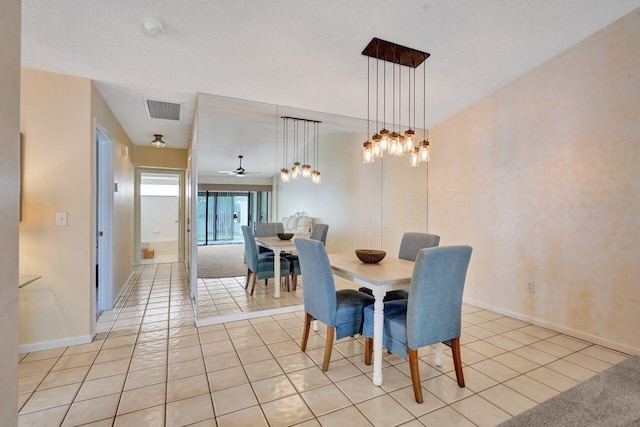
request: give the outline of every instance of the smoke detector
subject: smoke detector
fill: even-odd
[[[163,26],[162,22],[154,18],[146,18],[143,22],[143,28],[146,33],[152,36],[156,36],[160,35],[163,31]]]

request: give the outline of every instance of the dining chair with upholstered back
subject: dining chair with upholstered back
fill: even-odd
[[[241,226],[245,243],[245,255],[248,268],[245,289],[248,289],[249,279],[253,276],[251,291],[249,292],[253,295],[257,279],[265,279],[265,285],[266,287],[268,278],[274,278],[274,261],[275,257],[264,254],[259,254],[253,233],[248,226]],[[290,263],[285,259],[281,257],[280,264],[281,277],[285,277],[286,286],[289,287],[288,283],[290,271]],[[276,280],[276,286],[280,285],[280,280]]]
[[[291,265],[291,279],[293,286],[294,292],[297,288],[298,277],[301,273],[298,256],[293,254],[287,254],[286,257],[289,261]],[[314,227],[310,237],[310,239],[320,241],[326,246],[326,240],[329,226],[326,224],[316,224]]]
[[[329,226],[326,224],[324,224],[319,223],[314,225],[310,238],[314,240],[322,241],[323,245],[327,246],[326,245],[326,240]]]
[[[374,302],[374,298],[358,291],[351,289],[336,291],[334,279],[329,260],[324,245],[319,241],[309,239],[297,238],[295,242],[304,279],[303,296],[305,319],[301,348],[305,352],[309,335],[311,321],[315,319],[324,323],[327,327],[327,333],[322,370],[327,371],[329,364],[334,338],[339,339],[361,333],[364,307]]]
[[[402,238],[400,246],[398,258],[399,258],[411,261],[415,261],[419,250],[426,248],[437,247],[439,246],[440,236],[432,234],[417,232],[405,232]]]
[[[278,233],[284,233],[284,227],[282,223],[274,222],[268,223],[256,223],[255,237],[264,237],[277,236]],[[259,246],[258,249],[258,254],[263,254],[264,253],[273,255],[273,250]]]
[[[384,302],[383,344],[390,352],[409,361],[415,399],[420,404],[423,400],[420,382],[417,351],[421,347],[442,342],[451,347],[457,381],[460,387],[465,387],[460,351],[459,339],[461,332],[461,317],[462,299],[466,275],[472,251],[471,246],[450,246],[419,250],[416,258],[409,291],[410,298]],[[374,329],[374,311],[373,306],[365,308],[363,332],[365,339],[365,364],[371,364],[372,341]]]
[[[437,247],[439,246],[440,236],[432,234],[417,232],[405,232],[402,238],[399,251],[398,258],[408,260],[413,262],[416,258],[419,250],[426,248]],[[384,302],[401,299],[406,299],[408,296],[408,292],[403,289],[388,291],[384,298]],[[372,295],[372,291],[363,287],[358,290]]]

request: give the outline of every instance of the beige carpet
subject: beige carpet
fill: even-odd
[[[542,426],[556,427],[568,426],[597,426],[602,427],[625,426],[640,426],[640,357],[634,356],[608,369],[562,393],[520,414],[501,424],[500,427]]]
[[[227,245],[219,245],[199,246],[197,250],[197,266],[199,278],[221,278],[242,276],[246,276],[247,268],[244,262],[244,244],[231,244]]]

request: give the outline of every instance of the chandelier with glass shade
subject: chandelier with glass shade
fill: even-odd
[[[383,157],[385,153],[391,156],[409,156],[411,167],[417,167],[421,163],[429,161],[429,143],[426,128],[426,66],[422,65],[423,69],[423,92],[422,96],[423,112],[423,141],[416,142],[416,68],[425,62],[431,54],[376,38],[373,38],[361,53],[367,56],[367,132],[368,138],[363,145],[363,163],[367,164],[374,163],[375,159]],[[372,85],[375,90],[375,116],[371,116],[371,93]],[[391,124],[387,120],[387,95],[391,96]],[[371,62],[375,63],[375,84],[371,84]],[[372,136],[370,132],[370,121],[375,121],[375,130]],[[391,68],[389,75],[392,84],[388,85],[387,66],[390,62]],[[403,75],[406,75],[406,86],[403,82]],[[403,122],[403,111],[407,119]],[[380,108],[380,98],[382,98],[382,107]],[[408,124],[403,132],[404,123]],[[406,96],[403,100],[403,91]],[[379,71],[382,64],[382,72]],[[382,96],[379,95],[382,88]]]
[[[314,184],[321,184],[321,174],[319,171],[319,126],[322,121],[286,116],[282,116],[283,124],[282,149],[283,155],[283,166],[280,172],[280,178],[281,182],[286,183],[299,178],[310,178]],[[288,168],[288,154],[290,144],[293,152],[292,167]]]

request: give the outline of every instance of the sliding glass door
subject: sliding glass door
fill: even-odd
[[[266,222],[266,209],[261,206],[266,205],[268,198],[268,192],[234,192],[198,191],[198,245],[203,245],[227,243],[240,243],[244,241],[241,230],[241,225],[255,225],[254,217],[260,222]]]

